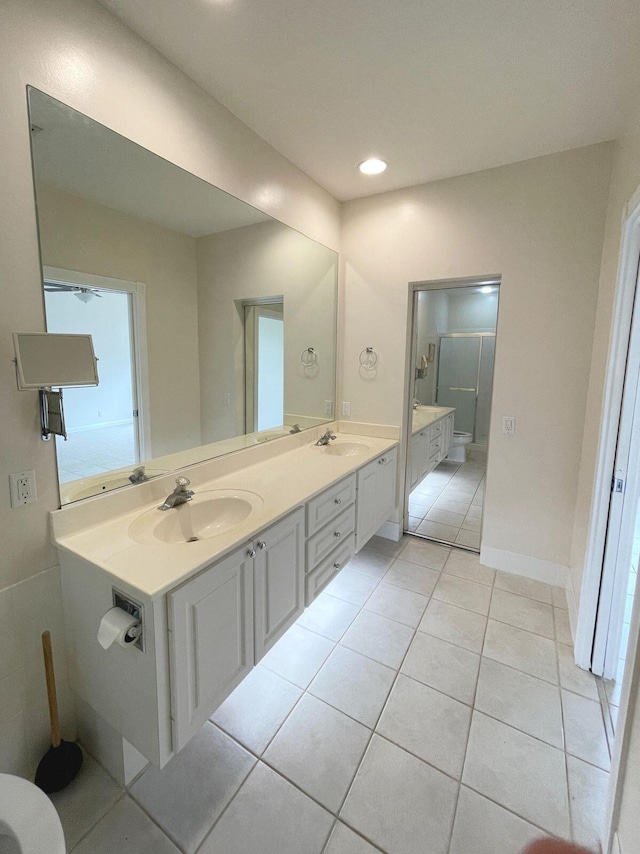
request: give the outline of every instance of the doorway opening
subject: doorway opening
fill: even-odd
[[[404,526],[405,533],[475,551],[480,550],[491,406],[500,279],[496,277],[413,284],[412,318],[410,326],[411,356],[409,363],[409,427],[405,493]]]
[[[138,401],[139,369],[137,362],[134,308],[135,283],[120,283],[100,277],[61,271],[45,271],[44,296],[47,331],[55,333],[79,333],[91,335],[98,360],[99,385],[95,387],[71,388],[65,391],[65,416],[68,438],[56,437],[56,449],[60,484],[88,477],[99,476],[116,469],[135,465],[140,461],[145,444],[141,434],[140,406]]]
[[[590,667],[594,673],[603,677],[601,696],[610,744],[615,736],[628,648],[640,550],[640,291],[637,270],[634,304],[629,337],[609,505],[602,570]]]
[[[247,434],[282,427],[284,420],[284,304],[282,296],[268,301],[246,302],[244,306],[245,348],[245,426]]]

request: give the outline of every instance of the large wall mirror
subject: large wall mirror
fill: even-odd
[[[335,394],[336,346],[337,254],[39,91],[29,89],[29,109],[47,327],[48,332],[91,333],[98,361],[99,386],[65,391],[68,441],[56,439],[61,499],[63,504],[333,420]]]

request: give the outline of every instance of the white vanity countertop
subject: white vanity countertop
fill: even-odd
[[[331,455],[310,442],[275,457],[226,474],[204,483],[200,481],[192,487],[197,494],[209,490],[245,490],[257,494],[265,502],[242,523],[211,538],[204,538],[192,543],[139,543],[130,537],[129,528],[142,514],[158,506],[158,498],[144,498],[139,506],[116,514],[77,530],[63,516],[74,511],[73,506],[51,513],[54,541],[58,547],[78,556],[104,569],[112,576],[149,597],[157,597],[251,539],[261,531],[336,482],[396,445],[396,440],[341,433],[336,442],[361,442],[369,446],[365,453],[352,456]],[[158,516],[178,511],[158,511]],[[90,501],[106,501],[107,495]]]
[[[455,408],[451,408],[445,407],[420,405],[413,410],[412,423],[412,435],[442,418],[448,414],[455,412]]]

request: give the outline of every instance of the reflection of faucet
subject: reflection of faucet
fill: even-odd
[[[190,482],[188,478],[184,477],[176,477],[176,486],[174,490],[167,498],[163,504],[158,507],[159,510],[164,511],[174,508],[191,500],[195,492],[188,489]]]
[[[135,468],[129,476],[129,481],[134,484],[136,484],[148,481],[149,479],[145,472],[145,466],[143,465]]]
[[[335,440],[336,438],[335,434],[333,434],[329,428],[326,432],[315,444],[318,446],[325,446],[329,444],[330,440]]]
[[[413,409],[415,410],[421,405],[419,400],[416,398],[414,398],[413,403]]]
[[[292,434],[300,433],[301,429],[298,423],[297,423],[293,425],[292,429],[290,429],[289,433]]]

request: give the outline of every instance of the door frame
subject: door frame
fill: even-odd
[[[575,640],[575,661],[581,667],[590,671],[599,599],[603,578],[603,568],[612,483],[619,429],[636,290],[640,252],[640,186],[624,210],[616,289],[604,387],[595,477],[580,597],[577,609]]]
[[[241,301],[242,309],[243,335],[244,345],[244,371],[245,433],[250,434],[257,431],[256,420],[258,405],[258,316],[261,315],[284,321],[284,295],[245,300]],[[281,306],[280,311],[272,306]]]
[[[407,328],[405,358],[405,383],[402,422],[400,430],[401,444],[401,452],[399,456],[399,474],[401,486],[402,501],[400,517],[400,537],[405,533],[422,539],[426,538],[407,531],[409,495],[411,491],[411,474],[408,468],[412,431],[413,393],[416,349],[415,344],[417,334],[416,311],[416,294],[421,291],[439,290],[488,285],[497,286],[500,290],[502,283],[502,274],[495,273],[477,276],[410,282],[408,288]],[[497,337],[499,317],[499,298],[498,300],[498,317],[496,323],[496,353],[494,357],[494,372],[497,353]],[[488,464],[490,445],[490,436],[487,443],[487,470],[485,480],[488,476]]]
[[[67,284],[126,293],[131,296],[130,305],[130,341],[133,358],[132,371],[132,387],[134,406],[138,413],[137,417],[133,416],[135,441],[138,460],[150,459],[152,455],[149,380],[145,288],[144,283],[123,280],[43,265],[43,301],[44,299],[44,282]]]
[[[600,591],[602,579],[612,480],[620,422],[634,307],[640,291],[637,285],[640,253],[640,187],[638,187],[623,211],[617,278],[605,379],[594,485],[574,647],[576,663],[585,669],[590,669]],[[640,637],[640,596],[634,596],[628,647],[630,654],[626,656],[619,709],[610,767],[608,792],[603,830],[603,853],[608,854],[616,849],[617,828],[624,785],[627,755],[632,733],[633,711],[630,707],[630,700],[637,697],[640,686],[640,656],[637,651]]]

